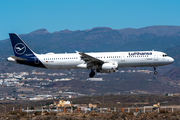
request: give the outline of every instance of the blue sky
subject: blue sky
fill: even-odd
[[[81,30],[90,29],[94,27],[110,27],[114,29],[133,28],[138,28],[155,25],[171,25],[180,26],[180,1],[176,0],[28,0],[0,0],[0,40],[7,39],[10,32],[14,32],[18,34],[26,34],[38,29],[45,28],[50,32],[58,31],[66,29],[73,30]]]

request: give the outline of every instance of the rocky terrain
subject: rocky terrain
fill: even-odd
[[[137,114],[132,112],[128,113],[115,113],[103,114],[91,113],[87,114],[79,113],[70,114],[60,113],[56,113],[52,112],[52,113],[45,112],[41,113],[42,112],[36,112],[32,114],[28,114],[24,112],[18,113],[14,112],[10,112],[7,114],[1,114],[0,116],[0,120],[179,120],[180,118],[180,112],[170,113],[163,111],[160,112],[162,113],[141,113]]]
[[[62,112],[64,111],[58,112],[53,112],[53,111],[49,113],[45,110],[43,113],[39,111],[35,112],[20,112],[20,107],[25,108],[28,106],[31,108],[37,107],[42,108],[39,106],[44,105],[42,106],[48,105],[48,104],[53,102],[55,100],[34,101],[5,101],[1,101],[0,108],[0,120],[153,120],[179,120],[180,118],[180,112],[178,109],[174,109],[174,110],[173,114],[170,109],[165,110],[161,108],[158,114],[156,110],[151,111],[153,112],[147,110],[146,113],[143,113],[143,110],[136,112],[135,113],[132,109],[129,113],[127,111],[121,112],[121,108],[123,107],[138,106],[151,106],[155,103],[159,102],[162,106],[176,105],[180,105],[179,96],[175,96],[151,95],[125,95],[115,96],[109,95],[111,96],[104,96],[104,100],[103,101],[102,100],[103,96],[97,96],[85,97],[73,98],[73,102],[71,102],[75,104],[90,103],[94,103],[98,101],[99,104],[102,101],[102,104],[97,105],[99,106],[97,107],[108,107],[110,108],[117,107],[116,112],[109,111],[109,113],[105,112],[101,114],[97,110],[93,111],[88,111],[87,113],[83,113],[84,111],[77,113],[77,111],[75,111],[71,114],[66,108],[66,113]],[[4,110],[4,108],[6,105],[6,114]],[[12,107],[15,107],[14,111],[12,111]],[[120,101],[119,103],[117,102]]]

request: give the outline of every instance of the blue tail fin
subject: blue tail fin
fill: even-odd
[[[9,33],[9,34],[11,41],[13,49],[15,56],[19,57],[22,56],[32,56],[35,54],[33,52],[25,43],[16,33]]]

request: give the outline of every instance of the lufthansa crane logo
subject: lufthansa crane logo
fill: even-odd
[[[26,46],[22,43],[18,43],[14,46],[14,51],[19,55],[23,55],[21,54],[25,53],[26,49]]]

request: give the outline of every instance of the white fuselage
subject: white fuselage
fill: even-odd
[[[120,67],[151,67],[151,65],[154,69],[154,74],[156,75],[157,74],[156,67],[170,64],[174,62],[174,59],[166,55],[165,53],[157,51],[141,51],[119,52],[105,52],[89,53],[85,53],[76,51],[76,53],[54,54],[55,53],[41,54],[37,54],[33,52],[19,36],[15,33],[9,33],[13,49],[15,56],[11,56],[7,58],[7,61],[13,62],[26,65],[50,69],[91,69],[91,71],[89,75],[89,77],[94,77],[95,73],[94,70],[96,70],[96,72],[106,73],[110,73],[114,72]]]
[[[104,52],[90,53],[86,53],[86,54],[103,61],[108,63],[109,62],[114,62],[118,63],[118,68],[121,67],[142,67],[161,66],[171,64],[174,60],[174,59],[166,55],[165,53],[157,51],[133,51],[129,52]],[[59,54],[50,53],[46,54],[35,54],[37,57],[43,64],[47,69],[90,69],[85,65],[86,63],[85,62],[78,53],[71,53]],[[84,67],[83,65],[84,63]]]

